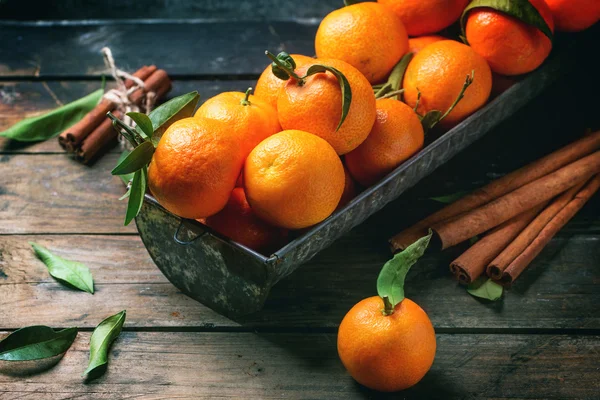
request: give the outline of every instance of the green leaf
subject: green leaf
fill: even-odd
[[[0,360],[5,361],[23,361],[38,360],[53,357],[65,353],[70,347],[74,341],[77,335],[77,328],[69,328],[56,331],[49,327],[39,325],[26,327],[16,330],[0,342]]]
[[[131,193],[131,187],[130,185],[127,189],[126,193],[118,199],[119,201],[124,200],[124,199],[129,197]],[[131,175],[133,175],[132,173]]]
[[[136,130],[144,139],[152,137],[154,129],[153,128],[152,122],[149,117],[145,114],[137,112],[130,112],[125,115],[130,117],[136,124]]]
[[[311,75],[328,71],[335,75],[340,85],[342,96],[342,113],[340,121],[336,129],[337,132],[342,125],[349,111],[351,104],[352,98],[352,94],[350,85],[347,79],[343,74],[343,73],[335,68],[329,66],[318,64],[316,64],[309,67],[304,78]]]
[[[82,98],[55,109],[43,115],[24,119],[14,125],[8,129],[0,133],[0,137],[4,137],[18,141],[29,142],[46,140],[55,137],[80,120],[98,104],[104,92],[102,88]]]
[[[467,194],[471,192],[467,191],[459,191],[454,193],[446,195],[435,197],[430,197],[429,199],[445,204],[450,204],[463,197]]]
[[[147,167],[144,166],[143,168],[135,172],[132,183],[129,198],[126,214],[124,225],[127,226],[138,214],[141,209],[146,191],[147,185]]]
[[[121,311],[121,312],[107,318],[100,323],[95,329],[90,340],[90,355],[89,364],[83,375],[87,375],[96,372],[101,367],[108,363],[108,353],[111,343],[119,336],[126,318],[126,310]]]
[[[392,259],[385,263],[377,279],[377,287],[378,295],[383,298],[388,300],[392,309],[404,299],[404,280],[409,270],[418,260],[424,253],[428,246],[433,233],[430,231],[428,235],[419,239],[402,251],[394,255]]]
[[[387,81],[391,86],[391,91],[395,91],[400,90],[403,80],[404,75],[407,67],[413,57],[413,53],[406,53],[401,59],[392,70],[389,77]]]
[[[62,282],[65,282],[83,291],[93,294],[94,292],[94,285],[92,275],[87,266],[81,263],[67,260],[53,254],[45,248],[35,243],[30,242],[30,243],[34,250],[36,255],[46,266],[51,276]]]
[[[156,146],[162,135],[171,124],[181,119],[193,116],[193,114],[200,98],[199,93],[195,91],[174,98],[164,103],[153,110],[148,116],[152,122],[153,130],[152,141]]]
[[[502,296],[503,291],[503,287],[489,278],[482,276],[468,285],[467,288],[467,292],[473,296],[493,301],[499,300]]]
[[[464,10],[460,20],[462,32],[462,36],[466,38],[465,28],[467,16],[470,11],[475,8],[486,7],[499,11],[516,18],[529,25],[536,27],[541,31],[552,41],[553,39],[553,34],[550,28],[538,11],[530,2],[529,0],[473,0]]]
[[[436,110],[431,110],[425,114],[421,120],[421,123],[423,127],[425,133],[426,133],[430,130],[441,120],[442,114],[440,111]]]
[[[112,175],[121,175],[133,173],[148,165],[152,158],[155,148],[153,144],[149,141],[145,141],[136,147],[121,161],[118,164],[111,172]]]
[[[280,52],[275,58],[271,65],[271,68],[273,75],[282,80],[288,80],[290,77],[289,71],[293,72],[296,68],[296,64],[294,59],[286,52]],[[266,53],[270,58],[274,55],[266,51]]]
[[[120,179],[121,178],[125,185],[129,185],[128,184],[133,178],[134,173],[130,173],[126,174],[119,175]],[[119,157],[117,165],[118,165],[130,154],[130,150],[124,150]]]

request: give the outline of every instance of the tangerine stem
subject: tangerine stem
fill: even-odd
[[[287,74],[300,82],[303,82],[303,79],[295,73],[295,71],[284,64],[274,55],[268,51],[265,51],[265,53],[273,62],[287,73]]]
[[[382,311],[383,314],[387,316],[391,315],[394,311],[394,307],[392,303],[390,301],[388,296],[383,296],[382,299],[384,303],[384,308]]]
[[[472,70],[471,75],[467,75],[465,81],[461,90],[456,98],[452,104],[448,109],[440,118],[437,122],[439,122],[445,118],[455,107],[464,96],[464,94],[467,88],[473,83],[474,77],[474,70]]]
[[[109,111],[106,115],[113,121],[113,125],[117,131],[135,147],[142,143],[144,140],[138,133],[134,131],[128,126]],[[116,129],[118,127],[121,129]]]
[[[404,89],[398,89],[400,90],[391,91],[380,97],[378,97],[378,99],[382,99],[391,98],[399,95],[403,93],[404,91]],[[376,97],[377,99],[377,96]]]
[[[241,105],[246,106],[251,105],[251,102],[249,101],[249,97],[253,89],[254,88],[250,87],[246,90],[244,99],[241,101]]]

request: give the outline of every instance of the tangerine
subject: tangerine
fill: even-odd
[[[243,188],[235,188],[232,192],[230,197],[225,207],[218,213],[205,219],[205,224],[220,233],[241,244],[258,251],[267,251],[275,250],[281,244],[287,235],[287,231],[283,229],[270,225],[258,217],[254,212],[247,201]]]
[[[250,154],[246,160],[244,168],[244,183],[248,202],[259,217],[276,226],[291,229],[299,229],[319,223],[330,215],[338,205],[344,189],[344,168],[334,149],[323,139],[307,132],[296,130],[284,130],[262,141]]]
[[[291,129],[307,131],[324,139],[341,155],[351,151],[366,139],[375,120],[375,97],[371,86],[367,79],[355,68],[344,61],[332,59],[318,59],[298,69],[297,74],[302,77],[312,65],[320,64],[335,68],[345,76],[350,85],[352,96],[350,107],[347,115],[342,125],[338,128],[342,113],[342,93],[339,82],[335,75],[328,71],[308,76],[301,80],[290,78],[280,92],[277,106],[280,124],[285,131]]]
[[[596,0],[544,0],[551,11],[557,31],[574,32],[581,31],[590,27],[600,20],[600,1]]]
[[[468,46],[453,40],[445,40],[428,45],[415,55],[408,66],[403,79],[404,97],[405,103],[414,108],[421,93],[417,111],[422,115],[433,110],[444,112],[449,109],[456,99],[465,83],[465,78],[473,74],[473,82],[465,91],[462,99],[440,124],[443,128],[453,126],[474,112],[485,104],[491,92],[492,80],[491,72],[486,60]]]
[[[388,6],[400,17],[405,26],[409,36],[418,36],[435,33],[449,26],[453,23],[458,20],[470,0],[378,0],[378,3]]]
[[[406,298],[396,305],[391,315],[384,315],[384,301],[378,295],[361,300],[345,315],[339,327],[337,343],[338,353],[343,364],[353,378],[362,385],[375,390],[386,392],[404,390],[419,382],[432,366],[436,350],[436,339],[434,329],[427,314],[416,303]]]
[[[239,175],[244,161],[245,155],[234,132],[226,122],[204,118],[200,119],[191,117],[182,119],[172,124],[163,134],[156,148],[148,168],[148,185],[150,190],[161,205],[174,214],[184,218],[197,219],[215,214],[225,207]]]
[[[371,186],[421,149],[424,143],[424,130],[418,117],[414,110],[404,103],[393,99],[377,99],[377,118],[372,130],[366,140],[357,148],[345,156],[346,165],[355,180],[364,186]]]
[[[409,38],[409,52],[416,54],[425,47],[430,44],[447,39],[441,36],[437,35],[428,35],[424,36]]]
[[[237,136],[245,154],[249,154],[252,149],[265,138],[280,131],[281,131],[276,110],[270,105],[255,96],[250,95],[250,88],[246,93],[238,92],[223,92],[207,100],[196,112],[194,118],[204,118],[223,121],[229,125],[229,129]]]
[[[256,98],[260,99],[269,104],[274,108],[277,109],[277,100],[279,92],[286,82],[273,75],[271,63],[269,64],[261,74],[256,84],[254,95]],[[300,67],[306,64],[314,61],[314,58],[298,54],[292,54],[293,59],[296,63],[296,67]]]
[[[332,58],[344,61],[355,67],[373,84],[382,81],[408,50],[408,37],[402,21],[390,9],[377,3],[365,2],[343,7],[330,13],[322,20],[316,33],[315,44],[316,53],[318,58]]]
[[[527,24],[514,17],[487,7],[471,9],[467,15],[466,30],[466,38],[472,49],[486,60],[493,72],[503,75],[520,75],[534,70],[542,64],[549,54],[552,48],[552,42],[544,33],[537,28]],[[529,0],[542,16],[552,31],[554,31],[554,25],[550,9],[543,0]]]

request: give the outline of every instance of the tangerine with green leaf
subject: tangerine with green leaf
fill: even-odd
[[[492,85],[492,77],[490,68],[484,58],[479,55],[467,45],[451,40],[445,40],[430,44],[415,55],[408,66],[403,79],[404,99],[409,106],[416,109],[421,116],[425,116],[428,112],[437,111],[442,113],[451,110],[440,124],[444,129],[455,125],[480,108],[486,103],[490,94]],[[471,84],[465,89],[467,77],[473,77]],[[457,104],[456,101],[464,88],[464,95]]]
[[[280,124],[284,130],[302,130],[316,135],[326,140],[339,155],[347,153],[360,145],[367,137],[375,120],[376,112],[374,92],[367,79],[355,68],[344,61],[333,59],[318,59],[294,71],[277,60],[282,65],[274,70],[287,81],[279,94],[277,107]]]
[[[378,83],[384,79],[407,51],[408,47],[408,36],[405,28],[399,17],[388,8],[378,3],[366,2],[349,5],[333,11],[322,20],[316,33],[315,44],[316,53],[318,58],[330,58],[342,60],[357,68],[372,84]]]
[[[396,255],[384,265],[377,282],[378,296],[370,297],[358,302],[344,317],[339,327],[337,343],[338,353],[345,368],[357,382],[371,389],[384,392],[392,392],[407,389],[420,381],[432,366],[436,351],[436,339],[434,329],[428,316],[420,306],[404,296],[404,279],[410,267],[421,257],[428,245],[431,238],[431,233]]]
[[[362,144],[345,156],[346,165],[355,180],[364,186],[371,186],[421,149],[424,143],[424,130],[420,120],[412,108],[402,102],[392,99],[377,99],[377,118],[370,134]]]
[[[281,131],[276,110],[269,104],[261,100],[250,94],[251,87],[245,93],[239,92],[223,92],[209,99],[199,107],[194,116],[196,118],[204,118],[223,121],[229,125],[229,129],[236,135],[243,150],[246,155],[259,143],[267,137]]]
[[[174,214],[184,218],[197,219],[215,214],[225,207],[239,175],[246,155],[244,149],[240,144],[239,138],[227,122],[212,119],[188,117],[175,122],[165,131],[156,148],[148,169],[148,185],[150,190],[161,205]]]
[[[488,7],[476,7],[465,11],[466,22],[465,37],[472,49],[486,60],[493,71],[502,75],[518,75],[530,72],[539,67],[548,56],[552,48],[552,40],[538,28],[503,11]],[[555,31],[551,11],[544,0],[530,0],[521,4],[517,2],[511,5],[513,9],[527,7],[528,14],[539,13],[551,31]]]
[[[286,82],[275,76],[273,73],[271,64],[269,64],[261,74],[256,84],[254,95],[257,98],[269,104],[274,108],[277,109],[277,101],[280,90]],[[291,56],[295,64],[293,67],[294,71],[298,67],[300,67],[315,60],[314,58],[298,54],[292,54]]]

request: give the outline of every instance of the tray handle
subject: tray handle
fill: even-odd
[[[191,239],[185,240],[180,239],[183,226],[186,230],[192,231],[187,225],[185,220],[182,219],[173,236],[175,242],[180,245],[186,246],[191,244],[195,241],[203,236],[208,233],[206,230],[204,230]],[[196,231],[199,229],[195,225],[193,231]]]

